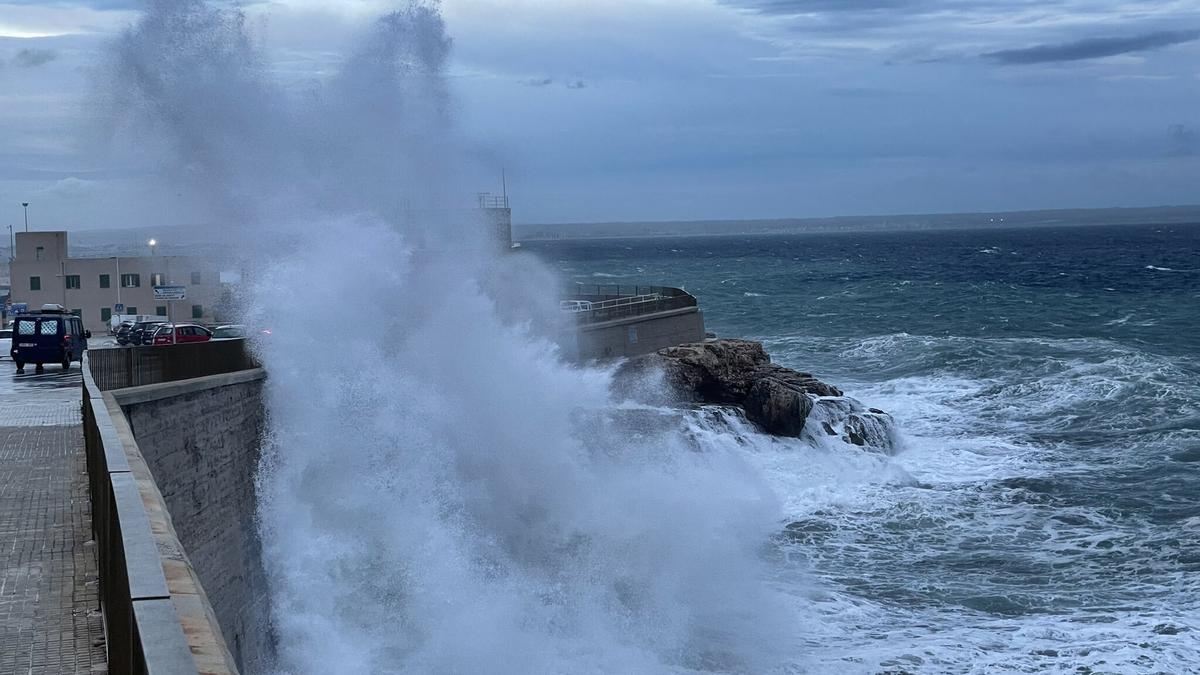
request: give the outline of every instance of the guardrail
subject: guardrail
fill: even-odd
[[[171,599],[157,542],[145,504],[125,452],[124,443],[110,407],[117,405],[101,392],[90,372],[86,355],[83,370],[83,408],[85,449],[91,498],[93,531],[99,570],[101,604],[107,635],[108,669],[109,673],[193,675],[198,672],[181,620]]]
[[[658,286],[577,284],[567,300],[589,302],[588,308],[574,311],[578,322],[587,324],[604,322],[634,316],[646,315],[698,306],[697,299],[682,289]]]
[[[256,368],[258,364],[249,352],[246,339],[237,339],[188,344],[148,347],[134,347],[88,350],[91,372],[100,391],[105,391],[203,377]]]

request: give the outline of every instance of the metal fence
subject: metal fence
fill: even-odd
[[[571,309],[580,323],[595,323],[698,306],[697,299],[682,289],[658,286],[577,284],[568,295],[567,301],[579,301],[589,303],[585,306]]]
[[[258,364],[250,353],[245,339],[165,346],[118,348],[89,350],[90,372],[100,390],[103,391],[203,377],[256,368]]]

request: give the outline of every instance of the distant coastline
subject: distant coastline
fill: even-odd
[[[524,242],[571,240],[617,239],[746,235],[780,235],[814,233],[908,231],[1121,225],[1163,225],[1200,224],[1200,206],[1153,207],[1043,210],[977,213],[915,214],[750,220],[719,220],[620,222],[562,224],[513,224],[514,239]]]

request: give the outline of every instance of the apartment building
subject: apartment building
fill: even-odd
[[[11,265],[11,302],[35,309],[45,304],[59,304],[82,318],[86,328],[94,332],[107,331],[110,318],[116,313],[160,315],[178,321],[215,322],[225,292],[220,270],[214,262],[203,258],[183,256],[158,256],[91,258],[70,258],[67,231],[20,233],[16,234],[15,256]],[[155,300],[155,286],[186,286],[186,299],[173,301]]]

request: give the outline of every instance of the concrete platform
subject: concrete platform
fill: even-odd
[[[12,362],[0,360],[0,674],[55,675],[107,673],[103,623],[100,612],[95,551],[91,541],[91,520],[80,411],[80,375],[77,363],[65,374],[59,366],[47,366],[40,376],[30,366],[24,375],[16,375]]]

